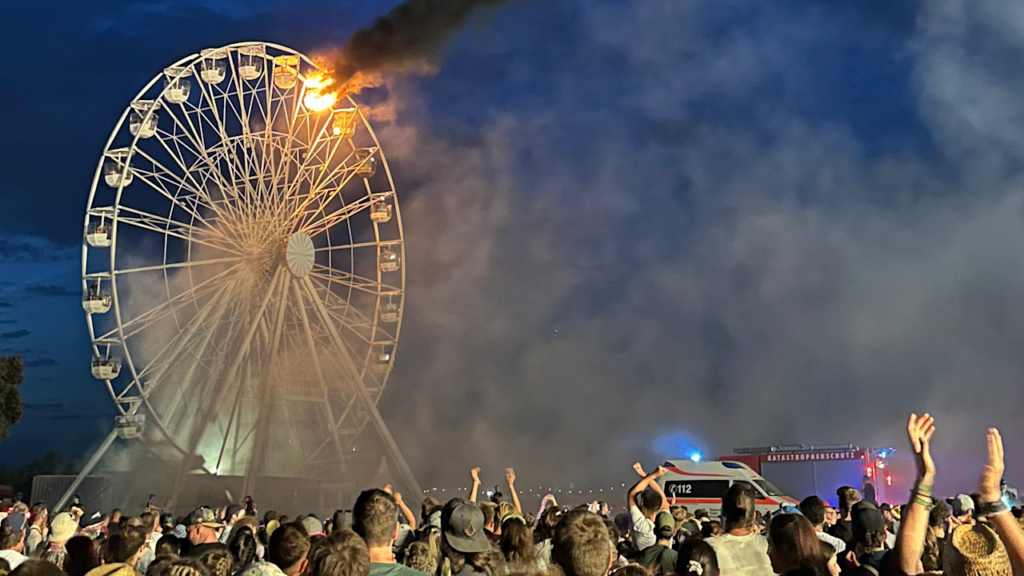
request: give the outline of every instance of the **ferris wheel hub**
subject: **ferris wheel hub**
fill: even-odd
[[[288,269],[295,277],[302,278],[306,277],[312,269],[314,262],[315,252],[313,243],[309,235],[303,232],[297,232],[290,237],[287,243],[285,253],[285,259]]]

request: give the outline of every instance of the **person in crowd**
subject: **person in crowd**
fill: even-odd
[[[178,558],[163,562],[159,565],[160,570],[152,571],[146,576],[210,576],[206,568],[202,563],[190,558]],[[254,574],[245,576],[270,576],[262,573],[258,575]]]
[[[833,526],[835,526],[838,521],[838,512],[835,508],[831,506],[825,501],[825,522],[823,526],[826,532],[830,532]]]
[[[922,566],[925,571],[932,572],[942,571],[942,556],[947,534],[952,525],[950,508],[944,502],[933,502],[934,507],[929,511],[928,525],[922,557]]]
[[[119,525],[120,522],[123,515],[121,510],[118,507],[112,510],[110,517],[110,525]]]
[[[149,511],[142,514],[140,518],[141,522],[141,529],[145,535],[145,543],[142,551],[136,566],[138,572],[145,574],[151,562],[155,559],[157,543],[162,536],[158,513],[153,511]]]
[[[667,473],[667,469],[660,466],[653,472],[645,476],[627,492],[627,504],[631,521],[630,531],[632,540],[640,552],[656,543],[656,537],[654,533],[654,520],[658,512],[669,508],[663,491],[656,481]],[[643,471],[639,463],[635,463],[633,468],[639,473]],[[642,494],[642,501],[638,506],[638,499]]]
[[[441,545],[442,559],[439,573],[443,576],[471,576],[479,574],[489,576],[493,574],[491,545],[483,528],[485,524],[483,512],[477,504],[457,498],[448,502],[442,512],[442,530]]]
[[[501,554],[504,562],[505,573],[532,573],[545,571],[547,567],[546,563],[540,559],[534,540],[533,530],[528,527],[524,519],[515,513],[505,517],[502,523],[500,545]]]
[[[326,535],[323,524],[316,516],[311,514],[303,518],[301,522],[310,538]]]
[[[250,526],[237,526],[233,533],[228,545],[228,547],[237,562],[237,570],[243,570],[258,561],[256,534]]]
[[[785,574],[793,570],[810,569],[821,575],[827,574],[827,560],[821,553],[820,541],[810,521],[801,514],[781,514],[772,518],[768,533],[768,552],[772,570],[777,574]]]
[[[726,534],[725,533],[725,529],[719,521],[708,520],[702,522],[701,529],[701,538],[706,539]]]
[[[192,546],[188,553],[189,558],[197,559],[208,552],[214,550],[227,550],[226,546],[219,541],[219,531],[223,525],[217,521],[214,511],[206,507],[199,507],[193,511],[188,520],[187,536]]]
[[[442,508],[440,501],[433,497],[429,497],[424,499],[421,506],[421,526],[432,525],[440,529],[440,519]]]
[[[170,557],[174,558],[182,556],[181,540],[173,534],[166,534],[158,541],[155,551],[155,559]]]
[[[57,566],[53,563],[45,560],[31,558],[21,563],[17,569],[13,570],[8,574],[11,576],[66,576],[64,572]]]
[[[230,539],[230,535],[237,521],[243,517],[245,513],[245,509],[240,504],[230,504],[226,509],[223,518],[224,527],[220,534],[219,539],[221,543],[227,544]]]
[[[728,576],[769,576],[773,574],[768,555],[768,543],[764,536],[757,533],[754,525],[756,493],[748,483],[735,483],[723,494],[722,501],[721,516],[724,522],[725,534],[705,539],[715,550],[721,571]]]
[[[0,557],[8,562],[11,571],[15,569],[28,558],[23,554],[24,544],[23,532],[11,525],[6,523],[8,519],[4,518],[5,525],[0,526]]]
[[[399,555],[403,554],[406,547],[415,540],[415,531],[417,527],[417,521],[413,512],[405,503],[401,493],[394,491],[391,485],[387,484],[384,488],[384,491],[392,495],[400,512],[399,525],[399,530],[394,545],[395,553]]]
[[[41,556],[42,559],[55,564],[58,568],[63,569],[66,552],[65,544],[70,538],[74,536],[78,528],[78,522],[71,514],[63,512],[54,516],[50,526],[47,545]]]
[[[876,506],[878,505],[876,498],[876,492],[873,480],[872,480],[871,476],[864,475],[861,484],[861,491],[863,495],[863,500],[873,504]]]
[[[818,539],[829,544],[839,553],[845,552],[846,545],[844,541],[825,532],[825,528],[826,506],[819,496],[809,496],[800,502],[799,507],[799,511],[811,524],[815,531],[815,534]]]
[[[886,534],[885,523],[881,513],[875,505],[865,500],[854,505],[851,514],[853,533],[853,542],[858,566],[870,566],[877,570],[881,569],[882,559],[886,552]]]
[[[353,508],[354,531],[365,541],[371,563],[370,576],[415,576],[420,573],[396,562],[393,546],[399,533],[399,508],[394,496],[381,489],[371,489],[361,492]],[[483,535],[483,525],[482,520],[476,527]]]
[[[556,528],[552,548],[552,559],[561,569],[565,576],[604,576],[609,573],[613,555],[612,543],[608,537],[606,528],[600,516],[583,510],[575,510],[566,514]],[[645,480],[653,478],[657,471],[653,475],[645,476]]]
[[[898,521],[893,511],[892,506],[888,503],[883,503],[878,506],[886,523],[886,528],[889,533],[895,535],[898,531]]]
[[[31,524],[25,537],[25,547],[24,552],[26,556],[32,556],[36,555],[40,548],[46,540],[48,529],[48,520],[49,518],[47,506],[42,502],[32,505],[30,518]]]
[[[839,502],[839,509],[836,521],[829,531],[830,535],[843,540],[846,544],[847,548],[852,548],[852,542],[853,536],[851,514],[853,505],[862,500],[860,493],[857,489],[849,486],[843,486],[837,490],[837,495]]]
[[[235,571],[236,562],[234,557],[229,550],[212,550],[206,553],[200,558],[200,562],[204,565],[211,576],[231,576]]]
[[[403,563],[407,567],[429,574],[436,573],[438,565],[437,557],[433,555],[428,544],[422,541],[416,541],[408,546]]]
[[[363,539],[353,531],[343,529],[333,532],[325,538],[324,544],[317,550],[310,564],[308,572],[308,576],[368,576],[371,569],[371,561],[368,549]]]
[[[656,537],[656,543],[641,551],[639,563],[653,573],[659,573],[665,575],[671,574],[675,568],[677,557],[676,551],[672,548],[676,522],[671,513],[667,511],[661,511],[656,515],[654,532]]]
[[[987,438],[988,458],[979,483],[977,513],[987,516],[987,524],[963,525],[955,526],[947,535],[943,557],[943,572],[945,576],[965,576],[969,574],[1024,574],[1024,532],[1004,501],[999,485],[1005,468],[1003,443],[999,430],[989,429]],[[936,475],[936,467],[930,451],[930,443],[935,431],[934,418],[927,414],[919,417],[911,413],[908,423],[908,436],[915,459],[916,474],[911,502],[902,510],[900,531],[894,551],[896,569],[906,574],[915,574],[921,572],[921,559],[928,529],[929,510],[933,507],[932,490]]]
[[[97,542],[87,536],[79,536],[70,538],[65,546],[67,552],[64,565],[64,572],[69,576],[83,576],[90,571],[100,565],[100,560]]]
[[[960,494],[955,497],[948,499],[947,502],[951,508],[952,512],[952,520],[954,525],[972,524],[975,523],[974,515],[975,513],[975,504],[971,496],[964,494]]]
[[[714,548],[702,539],[694,538],[686,541],[678,548],[675,572],[678,576],[720,576],[720,571],[717,556]]]
[[[819,546],[822,557],[826,559],[827,576],[840,576],[841,570],[838,561],[838,554],[836,548],[827,542],[819,539]]]
[[[274,564],[287,576],[297,576],[304,573],[308,564],[308,553],[310,546],[310,540],[308,534],[302,524],[298,522],[292,522],[281,525],[271,536],[268,549],[269,561]]]

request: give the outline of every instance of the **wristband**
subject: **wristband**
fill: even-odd
[[[998,501],[987,503],[985,502],[979,503],[979,508],[978,513],[981,515],[986,515],[988,516],[1002,514],[1010,512],[1010,508],[1002,499],[996,500]]]

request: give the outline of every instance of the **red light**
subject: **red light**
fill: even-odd
[[[868,466],[866,470],[866,475],[870,477],[873,476],[873,468],[870,466]]]
[[[891,475],[887,475],[886,478],[886,484],[889,486],[893,485],[892,484],[892,477]]]

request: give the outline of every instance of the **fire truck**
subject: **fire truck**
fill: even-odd
[[[783,493],[801,498],[814,494],[835,505],[836,501],[836,490],[843,485],[862,489],[862,480],[867,477],[875,489],[875,497],[878,503],[889,502],[893,478],[889,468],[889,459],[895,451],[893,447],[875,448],[864,448],[850,444],[844,445],[800,445],[736,448],[733,454],[721,456],[717,460],[743,463],[755,473],[769,480]]]

